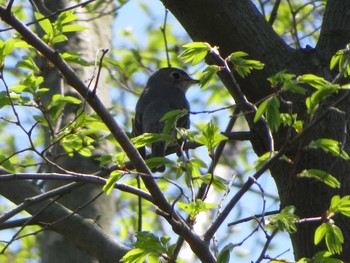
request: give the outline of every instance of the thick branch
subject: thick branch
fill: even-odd
[[[54,222],[58,219],[66,217],[66,219],[59,223],[51,225],[49,228],[65,236],[77,246],[99,260],[99,262],[104,262],[106,263],[119,261],[128,249],[115,241],[109,236],[105,234],[101,228],[91,220],[87,220],[76,214],[72,215],[72,211],[55,202],[46,207],[38,216],[38,219],[42,222],[49,224]],[[40,192],[34,189],[28,182],[22,181],[5,181],[0,183],[0,193],[6,198],[17,204],[24,202],[28,198],[40,195]],[[53,201],[49,199],[25,208],[30,214],[35,214],[48,204]],[[13,189],[16,189],[15,193]]]
[[[345,45],[350,42],[350,12],[349,14],[350,6],[350,2],[348,1],[328,0],[327,3],[322,23],[321,31],[319,40],[317,44],[316,49],[319,55],[323,58],[325,65],[328,65],[330,59],[334,54],[334,53],[340,49],[345,48]]]

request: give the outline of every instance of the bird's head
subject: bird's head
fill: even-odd
[[[152,86],[157,86],[162,85],[162,86],[178,88],[182,90],[185,93],[191,85],[198,83],[199,83],[199,80],[196,80],[192,78],[184,71],[180,69],[176,68],[168,67],[170,68],[162,68],[153,73],[149,79],[148,83]]]

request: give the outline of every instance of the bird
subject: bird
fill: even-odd
[[[139,98],[136,104],[135,111],[135,117],[133,121],[133,136],[138,136],[145,133],[162,133],[165,123],[159,120],[167,113],[173,110],[180,109],[178,110],[186,109],[189,113],[190,109],[190,105],[185,95],[189,87],[194,84],[199,83],[199,81],[192,78],[182,69],[171,67],[161,68],[154,72],[149,78],[144,89]],[[151,148],[152,153],[150,157],[164,157],[167,145],[163,140],[158,142],[152,143]],[[189,115],[188,114],[178,119],[175,127],[188,129],[190,125]],[[165,172],[165,166],[163,165],[153,169],[152,172]],[[139,151],[142,157],[145,158],[145,147],[140,147]]]

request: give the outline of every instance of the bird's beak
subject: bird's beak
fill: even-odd
[[[193,79],[191,78],[187,80],[191,85],[194,84],[196,84],[200,82],[199,80]]]

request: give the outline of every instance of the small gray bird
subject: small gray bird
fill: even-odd
[[[190,106],[185,96],[186,92],[191,85],[200,82],[197,80],[193,79],[183,70],[176,68],[168,67],[170,68],[161,68],[151,75],[136,105],[135,114],[135,118],[133,124],[133,135],[136,136],[146,133],[163,133],[164,123],[159,120],[167,113],[173,110],[180,109],[185,109],[190,110]],[[152,157],[164,157],[167,145],[163,142],[157,142],[152,144]],[[176,127],[186,128],[190,127],[189,114],[180,118],[177,123]],[[153,170],[156,171],[163,172],[165,169],[164,165]],[[141,155],[145,158],[145,149],[143,147],[139,149]]]

